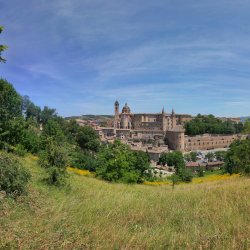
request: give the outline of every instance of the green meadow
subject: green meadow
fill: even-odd
[[[32,172],[32,180],[29,185],[27,196],[21,196],[15,201],[9,198],[0,200],[0,249],[220,249],[250,249],[250,179],[245,177],[224,178],[216,180],[176,185],[173,191],[171,185],[141,185],[111,184],[92,177],[83,176],[70,171],[69,187],[61,189],[44,184],[42,180],[45,174],[44,170],[38,166],[36,157],[30,156],[23,159],[25,166]]]

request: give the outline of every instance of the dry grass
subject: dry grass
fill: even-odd
[[[170,185],[157,186],[110,184],[99,180],[72,173],[70,178],[71,188],[66,190],[59,190],[55,188],[50,188],[43,184],[40,180],[44,174],[42,169],[37,166],[35,159],[27,158],[25,162],[33,174],[33,180],[29,188],[29,195],[19,199],[17,203],[7,199],[0,203],[0,249],[41,249],[221,249],[250,249],[250,179],[241,177],[224,180],[216,180],[206,183],[177,185],[173,192]]]

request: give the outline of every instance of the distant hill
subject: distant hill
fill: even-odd
[[[89,114],[89,115],[74,116],[68,117],[66,117],[64,118],[68,120],[72,119],[76,119],[89,120],[96,120],[105,122],[106,121],[114,118],[114,116],[112,115],[94,115]]]

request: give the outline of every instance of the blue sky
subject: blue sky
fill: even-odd
[[[12,83],[20,93],[28,95],[39,106],[47,105],[56,109],[61,116],[88,114],[112,114],[114,100],[119,99],[121,106],[127,101],[133,113],[146,112],[160,112],[164,105],[166,112],[174,108],[176,113],[201,114],[213,113],[218,116],[241,116],[250,115],[250,0],[244,0],[164,0],[135,0],[131,1],[109,0],[43,0],[39,1],[23,0],[0,0],[0,25],[5,26],[5,30],[0,36],[0,43],[9,45],[9,50],[3,53],[8,63],[0,65],[0,76]]]

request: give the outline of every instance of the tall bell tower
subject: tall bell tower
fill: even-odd
[[[114,127],[117,128],[118,128],[119,116],[119,103],[116,99],[114,106],[114,110],[115,114],[113,115],[115,115],[114,122]]]

